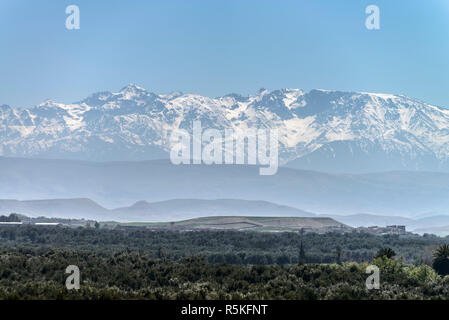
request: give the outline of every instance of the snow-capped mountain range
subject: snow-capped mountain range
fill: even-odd
[[[68,104],[57,103],[49,100],[30,108],[20,109],[4,105],[0,106],[0,156],[15,157],[79,159],[100,161],[157,159],[168,157],[170,132],[178,128],[191,129],[193,120],[200,120],[204,128],[231,128],[238,132],[247,128],[275,128],[279,129],[281,164],[301,168],[343,172],[377,171],[397,169],[449,171],[449,109],[435,106],[401,95],[314,90],[308,92],[298,89],[285,89],[270,91],[262,89],[253,95],[246,97],[236,94],[215,98],[183,93],[157,94],[135,85],[129,85],[117,92],[102,92],[96,93],[79,102]]]

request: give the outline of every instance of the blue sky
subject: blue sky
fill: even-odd
[[[129,0],[0,0],[0,103],[18,107],[34,105],[48,98],[67,103],[79,100],[94,92],[105,90],[115,91],[129,83],[135,83],[157,93],[165,93],[176,90],[210,96],[217,96],[233,92],[248,94],[262,88],[275,89],[287,87],[309,89],[316,88],[405,94],[435,104],[449,107],[449,0],[354,0],[348,1],[322,0],[296,1],[236,0],[165,0],[151,1]],[[380,7],[381,30],[371,32],[365,28],[365,7],[373,3]],[[65,7],[71,4],[79,5],[81,15],[81,30],[68,31],[65,27]]]

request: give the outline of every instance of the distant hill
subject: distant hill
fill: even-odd
[[[449,215],[439,215],[416,219],[397,216],[389,216],[366,214],[344,215],[318,215],[292,207],[280,205],[266,201],[261,201],[230,199],[205,200],[197,199],[177,199],[155,202],[140,201],[131,206],[112,209],[108,209],[87,198],[72,199],[29,200],[25,201],[11,200],[0,200],[0,215],[7,215],[14,213],[31,217],[43,217],[65,219],[86,219],[102,221],[116,221],[120,223],[165,223],[193,219],[192,221],[219,221],[213,218],[221,219],[227,217],[250,219],[267,219],[280,227],[279,222],[287,223],[286,228],[296,228],[291,224],[298,223],[303,227],[312,227],[311,222],[325,224],[331,221],[330,226],[335,226],[335,222],[351,227],[360,227],[396,225],[405,225],[408,231],[419,233],[432,233],[440,235],[449,235]],[[245,228],[245,223],[240,222],[228,227]],[[303,225],[306,221],[310,225]]]
[[[79,219],[86,218],[93,218],[99,220],[108,217],[108,213],[109,211],[95,202],[89,199],[81,198],[83,199],[60,199],[38,200],[19,201],[17,200],[0,200],[0,214],[17,213],[32,217],[44,216],[48,217],[69,218],[75,218]]]
[[[232,165],[212,166],[198,165],[173,165],[169,161],[115,162],[102,163],[64,160],[41,160],[4,158],[0,158],[0,194],[3,198],[24,200],[33,199],[88,198],[108,208],[124,207],[141,200],[156,202],[172,199],[230,199],[263,200],[302,209],[309,212],[346,215],[363,213],[379,215],[404,216],[412,217],[430,213],[434,216],[449,214],[449,174],[433,172],[408,172],[402,171],[366,174],[334,174],[285,168],[280,168],[275,176],[259,176],[258,166]]]
[[[424,233],[432,234],[445,237],[445,236],[449,236],[449,225],[445,225],[447,226],[431,227],[423,228],[419,228],[413,231],[419,234],[426,234]]]
[[[145,201],[141,201],[129,207],[124,207],[112,210],[111,212],[116,219],[138,221],[161,221],[185,219],[209,216],[281,216],[304,217],[311,217],[316,215],[314,214],[291,207],[279,205],[265,201],[256,201],[229,199],[208,200],[190,199],[175,199],[171,200],[151,203]]]
[[[298,231],[302,229],[306,231],[323,232],[337,231],[344,232],[351,231],[351,227],[345,225],[331,218],[315,217],[247,217],[217,216],[219,217],[208,217],[198,218],[171,223],[149,224],[145,226],[157,229],[165,229],[167,228],[177,230],[237,230],[241,231],[245,230],[273,232],[292,231]]]
[[[354,215],[346,215],[348,216],[340,215],[329,215],[330,217],[348,225],[353,227],[357,227],[364,226],[362,227],[376,226],[399,225],[405,225],[409,227],[416,226],[417,221],[412,219],[398,216],[387,216],[367,214],[356,214]]]
[[[416,220],[416,224],[414,232],[421,234],[428,233],[434,234],[442,236],[449,236],[449,216],[443,215],[433,216],[420,219]]]
[[[356,214],[354,215],[322,215],[324,216],[328,216],[352,227],[362,227],[377,226],[384,227],[390,225],[405,225],[408,231],[421,234],[426,233],[431,233],[439,235],[449,235],[449,215],[443,215],[431,216],[423,218],[409,218],[398,216],[389,216],[365,214]]]
[[[6,200],[0,200],[0,214],[8,214],[13,212],[27,215],[32,217],[43,216],[49,217],[105,220],[146,222],[153,221],[168,221],[208,216],[234,215],[249,216],[279,216],[310,217],[314,216],[314,214],[290,207],[278,205],[265,201],[253,201],[229,199],[209,200],[187,199],[178,199],[152,203],[144,201],[141,201],[129,207],[123,207],[111,210],[103,207],[89,199],[56,199],[54,200],[34,200],[28,201]]]

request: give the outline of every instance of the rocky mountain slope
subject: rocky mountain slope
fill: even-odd
[[[449,170],[449,110],[400,95],[314,90],[306,92],[299,89],[261,90],[255,94],[247,97],[235,94],[214,98],[182,93],[156,94],[135,85],[128,85],[118,92],[100,92],[76,103],[66,104],[48,101],[27,109],[17,109],[6,105],[0,106],[0,155],[12,157],[38,157],[104,161],[117,160],[145,160],[165,158],[170,147],[168,136],[176,128],[191,129],[193,120],[200,120],[204,128],[231,128],[238,132],[243,132],[248,128],[275,128],[279,130],[281,164],[299,168],[336,172],[358,172],[381,171],[398,169],[444,171]]]

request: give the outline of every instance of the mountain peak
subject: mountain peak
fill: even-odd
[[[52,106],[57,105],[56,101],[55,101],[51,99],[48,98],[46,99],[37,105],[38,107],[47,106]]]
[[[131,83],[121,89],[120,92],[139,91],[146,91],[146,89],[137,85],[133,83]]]
[[[147,207],[151,205],[150,203],[144,200],[140,200],[142,201],[138,201],[133,204],[132,207]]]
[[[52,99],[47,99],[35,106],[38,109],[49,109],[60,108],[64,109],[70,105],[62,104],[64,103],[59,103],[56,101]]]
[[[149,92],[144,88],[131,83],[121,89],[117,94],[121,95],[125,100],[132,100],[133,98],[143,96],[149,94]]]
[[[258,95],[262,95],[266,94],[270,92],[268,89],[264,88],[260,88],[256,93]]]
[[[183,95],[184,95],[184,93],[180,91],[173,91],[167,94],[163,94],[159,95],[159,96],[168,100],[175,99]]]

